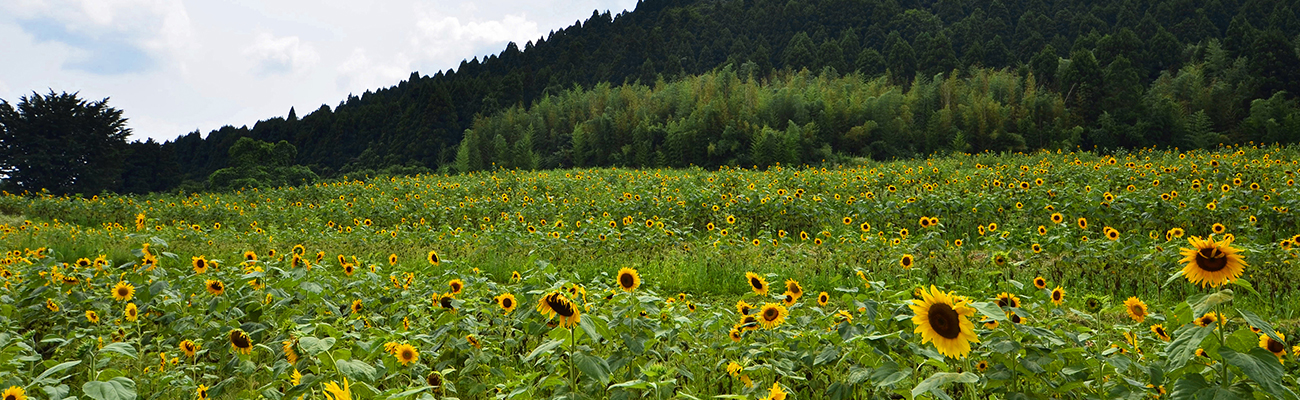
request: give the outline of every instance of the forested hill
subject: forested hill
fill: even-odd
[[[398,85],[345,99],[337,106],[257,122],[251,129],[226,127],[202,137],[197,131],[162,145],[164,157],[175,157],[181,175],[159,176],[154,187],[179,185],[182,179],[201,184],[215,171],[227,166],[228,150],[241,136],[271,142],[286,140],[297,147],[296,163],[308,166],[323,177],[404,166],[409,170],[444,168],[455,162],[461,137],[480,118],[497,115],[503,110],[605,83],[613,84],[668,82],[721,69],[725,64],[760,81],[804,68],[819,73],[833,69],[840,77],[857,72],[864,81],[884,75],[887,82],[905,91],[914,79],[973,68],[1005,69],[1023,78],[1032,74],[1037,87],[1060,94],[1070,111],[1067,128],[1078,125],[1086,135],[1105,124],[1116,145],[1174,145],[1167,139],[1143,139],[1143,98],[1162,73],[1175,74],[1187,64],[1201,68],[1197,88],[1205,90],[1203,128],[1233,136],[1250,112],[1251,100],[1270,98],[1278,90],[1300,93],[1300,63],[1294,43],[1300,30],[1295,1],[1227,0],[1193,1],[914,0],[649,0],[640,2],[634,11],[618,14],[594,13],[589,19],[521,46],[512,43],[499,54],[463,62],[457,69],[424,76],[415,73]],[[535,167],[548,168],[575,165],[563,148],[537,148]],[[1074,145],[1096,145],[1085,138]]]

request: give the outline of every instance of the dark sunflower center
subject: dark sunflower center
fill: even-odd
[[[766,308],[763,313],[762,316],[765,321],[770,322],[775,321],[780,315],[779,311],[775,308]]]
[[[196,260],[195,263],[195,267],[199,269],[202,269],[206,267],[206,264],[204,260]]]
[[[513,300],[509,298],[503,298],[501,304],[503,308],[509,308],[513,307]]]
[[[442,382],[442,377],[436,373],[432,374],[427,377],[427,382],[430,386],[435,387],[439,387]]]
[[[453,283],[451,286],[452,291],[457,293],[461,291],[462,287],[461,285],[457,283]]]
[[[1209,317],[1202,317],[1200,320],[1200,325],[1203,326],[1207,326],[1214,322],[1213,318]]]
[[[631,289],[634,285],[634,276],[629,273],[625,273],[620,275],[619,280],[620,286],[626,289]]]
[[[912,259],[910,258],[902,258],[903,266],[910,266],[912,262]]]
[[[247,335],[240,332],[235,332],[231,334],[231,341],[234,346],[240,348],[247,348],[251,347],[251,343]]]
[[[125,297],[129,294],[129,290],[124,287],[122,287],[118,289],[117,293],[119,297]]]
[[[1195,258],[1195,262],[1200,269],[1209,272],[1216,272],[1225,268],[1228,260],[1226,256],[1215,248],[1205,248],[1198,251]]]
[[[414,352],[410,349],[403,349],[401,356],[403,360],[411,360],[415,358],[415,356]]]
[[[1164,329],[1162,328],[1157,328],[1156,331],[1157,335],[1161,336],[1162,337],[1167,337],[1168,335]]]
[[[789,289],[793,295],[797,296],[802,294],[802,290],[800,286],[797,284],[793,284],[788,287],[788,291]]]
[[[752,309],[752,308],[748,306],[745,306],[741,308],[741,313],[745,315],[749,314],[749,313]]]
[[[222,284],[218,282],[215,282],[210,286],[212,290],[216,291],[220,291],[224,288]]]
[[[943,303],[936,303],[931,306],[928,313],[928,318],[931,328],[942,337],[949,339],[954,339],[958,337],[961,331],[957,313],[950,305]]]
[[[452,308],[452,298],[450,297],[442,297],[439,299],[439,303],[442,308]]]
[[[1022,319],[1018,315],[1012,314],[1014,315],[1011,315],[1010,319],[1012,322],[1017,324],[1021,323]]]
[[[1145,314],[1145,310],[1138,306],[1133,306],[1132,308],[1131,306],[1131,311],[1134,315],[1139,316],[1144,316]]]
[[[826,295],[822,295],[824,296],[819,296],[819,301],[823,303],[824,303],[828,301],[828,296]]]
[[[1053,301],[1054,300],[1058,300],[1058,302],[1061,298],[1062,294],[1060,291],[1054,291],[1052,294]]]
[[[5,396],[5,400],[17,400],[17,399],[16,395],[12,394],[10,394]]]
[[[547,305],[559,315],[562,317],[570,317],[574,315],[576,310],[573,308],[572,303],[557,296],[546,298]]]
[[[1284,351],[1284,345],[1270,338],[1269,339],[1267,345],[1267,350],[1274,353],[1280,353]]]
[[[999,307],[1007,307],[1011,304],[1009,298],[1003,297],[998,299],[998,303]]]
[[[755,277],[750,279],[750,283],[753,288],[757,290],[759,290],[763,289],[763,284],[759,279]]]

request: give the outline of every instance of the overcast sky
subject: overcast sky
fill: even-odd
[[[292,105],[302,117],[325,103],[333,107],[348,95],[394,85],[416,71],[426,75],[457,66],[465,59],[498,53],[512,40],[520,45],[589,17],[594,9],[616,14],[635,8],[636,0],[498,0],[376,1],[354,0],[267,1],[107,0],[0,0],[0,98],[13,103],[32,92],[79,92],[82,99],[110,98],[109,105],[123,110],[134,139],[164,141],[197,130],[205,134],[224,125],[251,125],[259,120],[286,115]]]

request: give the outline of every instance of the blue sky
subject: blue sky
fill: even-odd
[[[366,1],[362,0],[256,1],[112,0],[0,0],[0,52],[7,60],[0,64],[0,98],[13,103],[31,92],[78,92],[86,99],[110,98],[109,104],[123,110],[136,139],[168,140],[199,129],[204,134],[223,125],[250,125],[261,119],[286,115],[291,106],[304,113],[324,104],[334,106],[349,94],[394,85],[415,71],[425,75],[457,66],[464,59],[500,52],[510,40],[520,45],[589,17],[593,10],[619,12],[635,8],[636,0],[602,0]]]

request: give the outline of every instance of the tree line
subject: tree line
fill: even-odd
[[[270,143],[285,141],[298,149],[293,161],[326,178],[349,174],[447,171],[464,166],[462,138],[487,120],[587,91],[656,89],[712,75],[715,80],[729,64],[738,79],[758,85],[783,85],[806,68],[814,75],[858,80],[891,87],[905,97],[915,92],[911,86],[1004,72],[1016,76],[1022,86],[1032,77],[1034,93],[1056,93],[1067,110],[1055,132],[1077,132],[1079,139],[1058,139],[1080,147],[1186,146],[1183,120],[1194,118],[1204,143],[1242,141],[1262,129],[1285,132],[1300,76],[1296,45],[1300,27],[1294,11],[1297,1],[1227,0],[1107,0],[1087,2],[1056,0],[795,0],[647,0],[619,15],[594,12],[590,18],[521,46],[511,42],[501,53],[464,61],[458,68],[429,75],[414,74],[397,85],[346,98],[334,107],[324,105],[300,118],[296,113],[261,121],[251,127],[224,127],[208,133],[193,132],[160,145],[161,162],[173,167],[149,170],[180,171],[147,178],[161,187],[208,188],[210,174],[231,166],[230,149],[243,137]],[[822,140],[814,148],[833,154],[891,157],[937,150],[945,146],[884,137],[859,147],[854,141]],[[585,164],[546,142],[562,138],[534,136],[532,154],[538,168]],[[929,134],[932,117],[909,109],[908,136],[948,137],[957,133],[973,149],[981,149],[973,131]],[[1054,146],[1037,138],[1036,130],[1004,129],[1011,144],[1019,134],[1026,149]],[[702,158],[700,165],[744,160],[730,142],[718,139],[728,157]],[[575,125],[557,128],[582,139],[599,126]],[[763,133],[763,125],[787,135],[787,121],[765,121],[748,134]],[[844,136],[838,128],[818,123],[819,136]],[[621,136],[635,136],[637,126],[614,125]],[[881,133],[893,122],[872,119]],[[877,149],[873,142],[904,144]],[[687,129],[709,139],[714,132]],[[643,165],[621,159],[610,164]],[[526,159],[505,164],[531,165]],[[1203,92],[1182,92],[1191,86]]]

